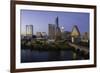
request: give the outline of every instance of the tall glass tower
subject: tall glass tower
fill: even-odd
[[[56,40],[60,40],[61,38],[61,31],[59,25],[59,20],[57,15],[55,22],[56,27],[55,34],[55,38]]]
[[[26,36],[31,37],[33,36],[33,25],[26,25]]]

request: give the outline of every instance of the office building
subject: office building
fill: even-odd
[[[60,30],[58,17],[56,17],[55,22],[55,24],[48,24],[48,31],[49,39],[60,40],[61,38],[61,30]]]
[[[42,33],[40,32],[36,32],[36,37],[38,38],[42,38]]]
[[[49,24],[48,29],[49,27],[48,31],[49,39],[55,39],[55,25],[53,24]]]
[[[33,35],[33,25],[26,25],[26,36],[28,37],[32,37]]]
[[[55,34],[55,40],[60,40],[61,38],[61,31],[59,25],[59,20],[57,16],[55,22],[56,22],[55,25],[56,25]]]
[[[74,25],[72,29],[71,36],[72,38],[71,40],[74,44],[74,42],[78,42],[80,38],[80,32],[77,25]]]
[[[82,35],[81,41],[84,42],[89,42],[89,33],[88,32],[84,32]]]

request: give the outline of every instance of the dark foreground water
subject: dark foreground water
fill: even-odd
[[[21,52],[21,61],[22,63],[29,62],[39,62],[52,61],[60,61],[69,60],[73,60],[75,56],[74,55],[73,51],[69,50],[65,50],[55,51],[42,51],[27,49],[22,49]]]

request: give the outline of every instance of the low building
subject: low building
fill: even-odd
[[[47,32],[37,32],[36,35],[36,39],[40,40],[44,40],[48,39],[48,37],[46,33]]]
[[[38,38],[42,38],[42,36],[41,32],[36,32],[36,37]]]
[[[62,41],[63,40],[71,41],[71,32],[67,31],[63,31],[65,32],[62,32],[61,39],[62,37]]]
[[[88,32],[84,32],[81,39],[82,42],[87,42],[88,44],[89,40],[89,33]]]
[[[42,38],[47,39],[48,39],[48,37],[46,32],[41,32],[42,36]]]

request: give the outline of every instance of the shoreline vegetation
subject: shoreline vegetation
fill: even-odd
[[[58,41],[54,42],[50,43],[52,42],[49,43],[46,41],[32,40],[34,41],[30,40],[32,41],[25,40],[21,40],[21,48],[24,49],[29,49],[30,48],[32,50],[46,50],[47,51],[54,50],[58,51],[56,50],[71,50],[75,51],[74,48],[75,47],[71,47],[66,41]]]
[[[31,40],[33,39],[29,40],[24,40],[26,39],[22,40],[21,41],[21,48],[24,49],[38,50],[42,51],[43,49],[43,51],[46,50],[47,51],[54,50],[58,51],[56,50],[71,50],[75,52],[75,50],[76,52],[75,47],[69,45],[68,41],[69,42],[70,41],[64,40],[57,41],[51,42],[46,41],[48,40]],[[80,42],[75,44],[80,44],[80,46],[84,46],[88,48],[89,48],[89,43],[84,43]]]

